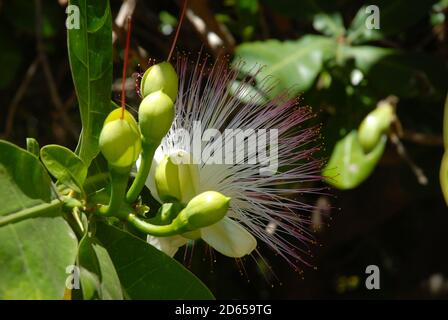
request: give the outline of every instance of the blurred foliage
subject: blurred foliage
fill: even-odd
[[[382,153],[377,153],[371,158],[357,147],[356,132],[346,135],[350,131],[357,127],[366,113],[373,109],[380,100],[392,95],[401,99],[414,99],[420,103],[437,103],[446,94],[448,70],[446,60],[418,48],[413,50],[407,50],[396,40],[388,40],[392,37],[402,38],[406,30],[421,20],[429,17],[435,1],[374,1],[368,4],[378,6],[378,17],[363,5],[350,20],[343,16],[341,7],[321,1],[267,1],[266,2],[272,9],[301,21],[308,21],[319,35],[304,34],[294,41],[267,40],[243,43],[236,48],[236,57],[247,63],[241,65],[241,71],[246,75],[255,76],[260,90],[267,87],[265,78],[272,75],[270,95],[274,96],[288,89],[292,95],[303,94],[305,101],[316,107],[324,107],[331,117],[331,121],[324,121],[324,134],[329,153],[334,148],[329,165],[333,167],[332,184],[343,189],[356,187],[366,179],[375,167]],[[367,29],[367,19],[377,19],[379,29]],[[380,141],[377,150],[384,150],[384,142]],[[257,65],[265,65],[261,72],[257,73]],[[365,169],[353,171],[354,166],[359,166]],[[438,3],[436,7],[440,11],[442,4]]]

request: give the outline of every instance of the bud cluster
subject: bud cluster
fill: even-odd
[[[150,67],[143,76],[140,89],[143,99],[140,104],[138,114],[138,123],[128,111],[118,108],[112,111],[105,120],[99,139],[99,146],[102,153],[108,162],[111,174],[111,182],[112,188],[109,206],[101,208],[100,213],[104,215],[113,215],[117,216],[122,203],[126,200],[130,204],[134,203],[142,189],[149,174],[155,151],[171,127],[174,120],[175,110],[174,105],[178,92],[178,78],[176,72],[170,63],[163,62]],[[209,191],[197,194],[199,179],[199,174],[196,165],[192,165],[190,161],[184,161],[191,155],[181,150],[172,156],[167,156],[156,166],[154,179],[157,187],[158,195],[163,203],[159,219],[164,224],[151,224],[130,213],[127,220],[142,231],[159,236],[166,236],[177,234],[189,233],[214,224],[223,219],[228,210],[230,198],[226,197],[219,192]],[[141,162],[137,174],[126,195],[125,191],[130,170],[140,155]],[[126,179],[122,179],[124,172]]]

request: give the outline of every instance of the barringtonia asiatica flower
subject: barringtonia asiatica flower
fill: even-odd
[[[313,116],[309,107],[297,107],[298,100],[288,98],[288,92],[267,100],[271,86],[267,80],[258,86],[261,90],[255,91],[252,86],[255,77],[239,80],[237,69],[229,69],[225,61],[217,61],[210,68],[205,62],[195,64],[191,73],[187,73],[188,65],[186,58],[180,57],[176,65],[180,80],[178,97],[175,104],[176,116],[172,127],[156,151],[147,184],[152,194],[158,201],[162,202],[155,180],[157,166],[168,156],[176,164],[188,158],[193,163],[179,169],[190,178],[182,182],[177,195],[178,200],[185,204],[194,196],[209,190],[217,191],[231,198],[229,209],[225,217],[218,222],[193,233],[180,236],[159,238],[148,235],[148,242],[171,256],[190,239],[201,238],[218,252],[230,257],[243,257],[256,249],[257,239],[265,243],[291,263],[302,259],[303,245],[311,240],[308,228],[310,221],[307,215],[314,207],[302,202],[302,194],[317,192],[317,189],[305,186],[311,182],[321,180],[320,172],[321,162],[313,158],[313,154],[320,147],[314,144],[320,128],[303,124]]]

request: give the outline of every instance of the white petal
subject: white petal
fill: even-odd
[[[149,189],[151,193],[151,194],[159,203],[163,203],[162,202],[159,197],[157,191],[154,178],[156,169],[158,164],[162,161],[165,155],[160,145],[156,150],[153,159],[149,175],[148,176],[145,184]],[[139,162],[136,164],[139,165]]]
[[[180,247],[186,244],[189,240],[181,236],[161,237],[156,237],[149,235],[147,237],[147,242],[159,250],[171,257],[173,257]]]
[[[217,223],[201,229],[201,238],[217,251],[224,255],[231,257],[238,258],[251,253],[256,248],[257,242],[255,238],[239,223],[227,217],[226,217]]]

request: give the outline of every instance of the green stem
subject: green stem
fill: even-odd
[[[0,218],[0,227],[5,225],[23,220],[37,216],[44,215],[49,212],[51,212],[58,208],[62,207],[63,203],[60,200],[56,199],[48,203],[39,204],[39,205],[24,209],[16,213],[11,214]]]
[[[120,168],[119,170],[109,165],[110,176],[111,182],[111,193],[109,203],[107,206],[100,207],[97,211],[100,215],[107,216],[119,216],[120,207],[123,203],[125,195],[130,171],[130,167],[125,169]]]
[[[148,234],[159,237],[163,237],[176,235],[185,232],[184,228],[179,227],[179,225],[175,223],[172,223],[168,225],[155,225],[142,220],[132,213],[127,216],[128,223],[129,222],[135,227],[141,231]]]
[[[142,149],[140,166],[137,173],[135,178],[130,188],[127,193],[126,198],[127,203],[134,203],[138,197],[142,190],[145,184],[150,171],[151,166],[154,154],[158,145],[159,144],[143,142],[142,145]]]

